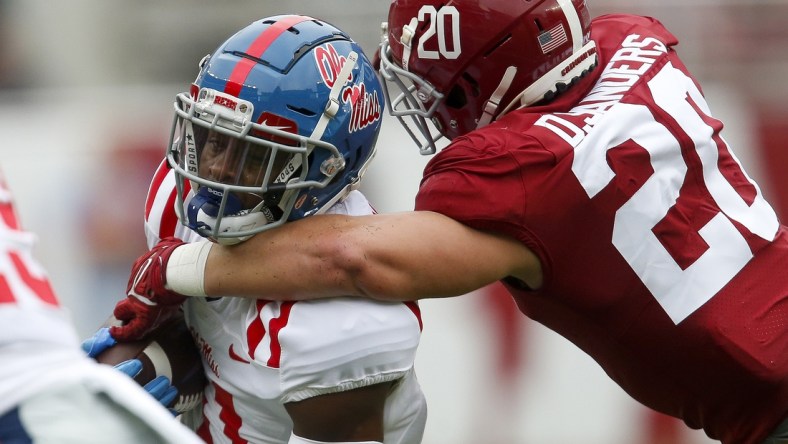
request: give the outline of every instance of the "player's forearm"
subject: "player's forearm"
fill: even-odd
[[[348,267],[329,266],[324,253],[320,253],[320,236],[306,234],[303,229],[295,230],[291,228],[294,224],[288,224],[275,230],[260,234],[237,246],[227,247],[205,241],[179,246],[172,255],[166,270],[166,287],[186,296],[231,296],[277,300],[306,299],[344,295],[354,295],[353,280],[347,273]],[[328,254],[328,259],[338,264],[335,254]],[[333,247],[327,246],[322,251],[330,251]]]
[[[243,244],[230,247],[215,245],[208,256],[205,269],[204,280],[205,291],[208,296],[224,296],[229,295],[276,300],[301,300],[344,295],[357,295],[353,287],[352,277],[341,267],[331,266],[317,253],[301,250],[301,242],[309,242],[304,240],[284,239],[280,241],[276,237],[273,241],[261,236],[248,240]],[[288,250],[282,242],[289,243],[293,247]]]
[[[210,297],[228,296],[275,300],[301,300],[342,295],[353,295],[351,291],[337,290],[336,283],[350,282],[350,279],[334,278],[330,283],[325,283],[324,278],[329,275],[325,272],[314,278],[308,278],[306,273],[296,273],[292,270],[274,269],[265,266],[265,259],[258,256],[247,256],[247,252],[239,252],[208,242],[200,242],[179,246],[173,256],[179,260],[168,263],[167,269],[167,289],[185,296]]]
[[[311,217],[308,222],[291,223],[277,229],[261,233],[241,244],[230,247],[204,242],[182,245],[176,249],[167,265],[166,276],[167,287],[181,294],[189,296],[230,296],[279,300],[299,300],[338,296],[369,296],[358,283],[359,270],[370,267],[355,241],[366,231],[362,228],[361,235],[353,234],[363,225],[354,218],[339,216]]]
[[[215,245],[207,258],[204,281],[206,293],[210,296],[229,295],[280,300],[300,300],[339,296],[355,296],[389,300],[410,300],[418,297],[411,288],[401,282],[408,281],[406,264],[402,264],[399,269],[393,269],[391,263],[387,263],[374,251],[382,249],[397,254],[395,248],[382,239],[386,234],[378,223],[384,222],[382,217],[319,216],[288,224],[275,230],[259,234],[244,243],[230,247]]]
[[[400,214],[357,217],[337,216],[315,216],[262,233],[243,243],[230,247],[213,245],[204,258],[204,267],[189,273],[198,273],[204,286],[195,291],[186,288],[185,295],[240,296],[275,300],[310,299],[337,296],[356,296],[387,300],[408,300],[464,294],[510,274],[516,275],[518,265],[524,261],[519,243],[478,232],[438,214],[422,212],[410,212]],[[168,266],[168,283],[178,283],[171,279]]]

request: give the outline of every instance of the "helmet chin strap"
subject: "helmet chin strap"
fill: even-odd
[[[418,24],[418,17],[413,17],[409,23],[403,27],[400,41],[403,45],[402,68],[407,71],[412,48],[412,42],[417,30]]]
[[[231,193],[227,194],[226,201],[222,209],[223,196],[227,191],[218,191],[207,186],[203,186],[187,202],[186,214],[188,221],[188,227],[207,237],[212,239],[221,244],[230,245],[239,243],[252,236],[226,237],[217,234],[226,235],[245,231],[272,223],[278,219],[269,208],[265,206],[263,200],[250,210],[243,210],[240,200]]]
[[[517,67],[513,66],[509,66],[502,77],[501,81],[484,106],[483,113],[477,124],[477,129],[487,125],[492,121],[495,116],[502,99],[508,91],[512,83],[517,72]]]

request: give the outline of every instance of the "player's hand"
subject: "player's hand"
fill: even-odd
[[[148,252],[138,258],[133,264],[127,287],[127,295],[135,297],[141,300],[147,299],[159,305],[178,305],[184,301],[184,296],[166,288],[166,273],[168,261],[175,248],[186,243],[174,237],[169,237],[162,240]]]
[[[159,376],[142,387],[145,390],[165,407],[169,407],[177,397],[178,391],[176,387],[172,386],[170,380],[164,376]],[[117,342],[112,336],[107,327],[102,327],[91,337],[82,342],[81,346],[90,358],[94,358],[110,347],[114,346]],[[136,377],[141,371],[143,367],[142,362],[138,359],[132,359],[121,362],[113,367],[124,373],[132,378]],[[170,410],[174,415],[174,411]]]
[[[169,379],[165,376],[158,376],[143,386],[143,389],[147,392],[172,413],[174,415],[177,413],[169,408],[178,396],[178,389],[172,385]],[[141,371],[143,367],[142,362],[138,359],[131,359],[120,363],[113,367],[134,379]]]
[[[113,326],[109,328],[109,335],[117,341],[125,342],[140,339],[173,317],[179,311],[179,305],[160,305],[150,300],[131,295],[119,302],[116,306],[113,313],[115,317],[123,323],[121,326]]]
[[[166,321],[178,310],[178,306],[185,300],[184,296],[166,288],[166,275],[167,263],[175,248],[186,243],[176,238],[170,237],[164,239],[134,262],[127,286],[127,298],[119,302],[115,307],[114,316],[124,324],[120,326],[114,326],[110,328],[111,336],[120,341],[127,341],[140,339]]]
[[[110,333],[108,327],[102,327],[90,338],[86,339],[81,343],[81,347],[87,354],[89,358],[94,358],[108,348],[116,344],[117,342]]]

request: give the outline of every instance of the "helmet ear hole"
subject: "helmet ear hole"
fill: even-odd
[[[457,109],[464,107],[468,102],[464,89],[458,85],[454,85],[447,97],[445,101],[446,106]]]
[[[478,98],[481,92],[479,84],[471,75],[466,72],[461,75],[462,82],[458,82],[452,87],[447,96],[445,102],[446,106],[456,109],[461,109],[469,103],[468,93],[473,98]]]

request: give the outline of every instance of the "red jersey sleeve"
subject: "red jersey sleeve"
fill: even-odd
[[[528,244],[533,242],[520,221],[524,220],[529,200],[528,191],[523,180],[523,168],[520,158],[508,151],[499,149],[508,144],[494,140],[505,135],[496,131],[485,131],[471,134],[454,140],[451,146],[435,156],[426,167],[415,205],[416,210],[433,211],[447,216],[475,229],[505,234]],[[554,162],[553,154],[543,150],[537,142],[526,140],[520,141],[526,145],[532,145],[534,149],[529,151],[550,163]]]

